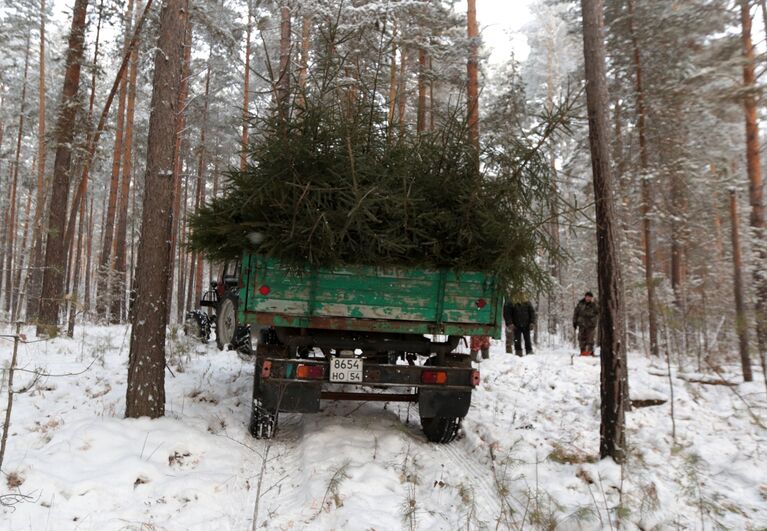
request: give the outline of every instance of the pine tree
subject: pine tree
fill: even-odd
[[[740,0],[741,22],[744,61],[743,66],[743,83],[746,90],[743,100],[745,115],[746,139],[746,156],[749,186],[749,196],[751,208],[750,221],[753,235],[756,260],[753,269],[753,280],[756,292],[756,327],[757,343],[764,372],[765,383],[767,386],[767,363],[765,363],[765,352],[767,348],[767,271],[764,266],[767,262],[767,237],[765,233],[765,220],[758,120],[757,115],[757,101],[754,92],[756,79],[755,70],[755,57],[751,34],[752,20],[749,0]]]
[[[581,0],[582,11],[587,104],[589,121],[589,134],[597,218],[596,225],[599,269],[598,274],[600,308],[599,331],[599,340],[601,352],[601,404],[600,457],[611,457],[617,462],[623,462],[626,454],[624,403],[626,398],[627,370],[624,346],[620,339],[621,322],[623,314],[620,286],[620,266],[615,243],[613,198],[607,111],[608,101],[603,30],[603,0]]]
[[[45,257],[39,317],[38,334],[57,335],[60,304],[62,299],[64,284],[64,269],[66,262],[66,250],[62,236],[64,235],[70,183],[72,148],[77,107],[76,102],[79,86],[88,0],[75,0],[72,21],[67,50],[64,83],[56,129],[56,153],[54,163]]]
[[[30,35],[27,34],[25,47],[24,72],[22,82],[21,100],[20,105],[16,147],[11,180],[9,199],[10,203],[6,233],[5,270],[5,312],[11,311],[11,321],[15,321],[16,310],[14,302],[18,292],[18,286],[13,283],[14,275],[15,253],[14,240],[17,230],[16,207],[21,152],[24,133],[29,65],[31,40]]]
[[[469,57],[467,65],[467,72],[468,76],[467,89],[468,122],[469,134],[469,141],[476,151],[479,159],[480,144],[479,135],[479,89],[478,84],[479,52],[478,31],[476,9],[476,0],[468,0],[468,37],[470,41],[470,46]]]
[[[136,276],[140,281],[137,286],[134,314],[142,317],[135,320],[131,331],[126,408],[126,417],[148,416],[154,418],[164,415],[165,407],[164,383],[168,288],[171,267],[169,245],[172,227],[170,213],[173,205],[172,184],[173,173],[167,169],[173,168],[175,143],[176,104],[181,86],[186,20],[188,13],[188,2],[184,0],[166,0],[160,15],[159,35],[154,62],[153,90],[149,130],[142,221],[142,235],[139,246]]]
[[[112,323],[118,323],[125,319],[126,291],[128,285],[127,270],[127,223],[131,184],[133,176],[134,135],[135,112],[137,91],[138,63],[138,51],[134,46],[130,59],[130,64],[127,82],[127,96],[124,144],[122,166],[122,175],[114,243],[114,274],[113,279],[114,285],[110,319]],[[136,5],[130,17],[135,17]]]

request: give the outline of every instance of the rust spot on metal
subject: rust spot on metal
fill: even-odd
[[[280,326],[298,328],[308,328],[334,330],[367,331],[442,334],[448,332],[452,335],[493,335],[496,327],[492,324],[458,323],[447,322],[439,325],[425,321],[414,321],[336,317],[301,317],[283,314],[246,311],[245,315],[261,326]]]

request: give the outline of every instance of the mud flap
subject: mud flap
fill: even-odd
[[[420,416],[424,418],[445,417],[465,417],[469,410],[471,402],[471,392],[451,391],[443,391],[427,389],[420,389],[418,401]]]
[[[317,413],[320,409],[321,383],[287,382],[264,383],[263,380],[260,386],[260,397],[263,407],[271,411],[307,413]]]

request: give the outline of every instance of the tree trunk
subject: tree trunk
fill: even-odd
[[[280,115],[283,121],[287,120],[287,109],[290,92],[290,80],[291,70],[290,66],[291,54],[291,9],[284,0],[280,9],[281,16],[280,33],[280,57],[279,70],[277,84],[277,102]]]
[[[109,311],[113,304],[113,293],[112,284],[114,280],[112,273],[114,268],[113,253],[113,243],[115,228],[120,171],[125,147],[123,139],[125,131],[125,114],[127,99],[127,86],[128,76],[127,72],[123,71],[120,83],[116,128],[110,184],[104,230],[104,235],[98,273],[97,300],[97,314],[100,319],[106,318]],[[128,53],[129,49],[130,21],[133,9],[133,0],[129,0],[125,17],[126,24],[124,52]]]
[[[179,273],[177,281],[177,312],[178,322],[184,322],[185,316],[185,289],[187,273],[192,270],[187,267],[187,261],[188,255],[184,251],[182,245],[179,245],[179,257],[178,261],[179,267]],[[179,213],[181,224],[179,232],[179,239],[182,243],[186,233],[186,227],[187,207],[189,180],[185,175],[184,182],[184,193],[182,207],[183,205],[183,216],[180,209]]]
[[[636,90],[636,100],[638,118],[637,125],[639,140],[640,166],[643,174],[641,178],[643,230],[645,277],[647,293],[650,351],[653,357],[659,357],[654,275],[653,260],[653,234],[651,216],[653,200],[651,186],[647,173],[649,165],[646,134],[646,117],[645,98],[642,72],[641,53],[635,27],[635,19],[634,0],[628,0],[629,20],[629,27],[633,50],[633,57],[636,74],[635,86]]]
[[[398,125],[401,132],[404,132],[406,125],[407,95],[407,79],[409,55],[408,50],[403,47],[400,47],[400,67],[397,99],[398,107]]]
[[[89,106],[86,121],[88,133],[85,149],[86,153],[86,159],[84,162],[80,185],[75,195],[71,209],[70,214],[69,224],[75,225],[73,216],[79,212],[81,217],[83,215],[81,210],[77,205],[87,201],[87,186],[89,173],[88,150],[93,140],[93,135],[92,126],[96,92],[101,25],[103,20],[103,0],[101,0],[99,4],[94,50],[90,89]],[[68,321],[67,336],[72,337],[74,332],[74,318],[77,302],[74,298],[70,297],[68,304],[70,318]],[[73,238],[65,237],[65,246],[70,254]],[[78,197],[81,193],[83,197],[82,202]],[[77,290],[77,283],[74,283],[75,290]],[[67,233],[72,230],[68,226]],[[81,192],[80,187],[84,187]]]
[[[38,101],[38,148],[37,159],[38,163],[36,199],[32,242],[32,256],[30,262],[30,270],[27,276],[27,309],[26,313],[27,321],[35,320],[38,314],[42,279],[43,217],[45,202],[47,181],[45,177],[46,163],[46,82],[45,31],[46,5],[44,0],[40,0],[40,23]]]
[[[744,298],[742,274],[742,264],[741,251],[739,237],[739,222],[737,210],[737,199],[735,189],[730,189],[730,203],[731,235],[734,273],[735,317],[736,332],[738,336],[741,361],[744,381],[749,382],[753,380],[749,350],[747,323],[747,319]]]
[[[300,53],[300,64],[298,77],[299,91],[298,97],[300,102],[303,103],[306,91],[308,76],[308,66],[310,45],[311,17],[305,15],[302,20],[301,48]]]
[[[550,179],[549,209],[550,217],[549,230],[552,246],[556,249],[560,249],[559,203],[559,192],[557,183],[556,150],[555,140],[553,137],[549,142],[549,157]],[[561,314],[559,306],[560,302],[559,292],[561,288],[561,269],[557,257],[549,255],[549,273],[555,284],[550,291],[548,299],[549,309],[548,332],[551,337],[555,336],[559,328]],[[546,40],[546,87],[547,91],[546,106],[547,113],[553,113],[554,107],[555,79],[554,74],[555,44],[552,38]]]
[[[765,353],[767,346],[767,271],[764,266],[767,262],[767,242],[765,236],[765,218],[763,198],[763,187],[760,156],[759,128],[757,110],[755,63],[754,49],[751,36],[752,23],[749,0],[740,0],[744,61],[743,68],[744,86],[747,90],[743,103],[745,114],[747,168],[749,181],[750,223],[753,233],[753,243],[755,258],[753,272],[753,279],[756,292],[756,318],[757,344],[767,386],[767,365]]]
[[[15,313],[12,317],[12,322],[16,322],[16,317],[21,315],[23,298],[26,290],[26,286],[21,286],[22,269],[24,265],[24,257],[28,256],[28,252],[27,245],[29,236],[30,222],[32,214],[32,192],[30,190],[27,196],[24,225],[22,231],[22,240],[18,251],[19,261],[17,265],[14,285],[18,286],[16,298],[14,302]],[[31,266],[31,261],[27,259],[27,267]]]
[[[429,84],[429,128],[431,131],[435,131],[435,108],[434,91],[435,79],[430,79]],[[428,67],[430,72],[433,72],[433,57],[429,55],[429,65]]]
[[[388,119],[387,121],[389,129],[393,127],[397,102],[398,92],[397,69],[397,64],[396,60],[397,54],[397,22],[396,19],[393,23],[390,60],[389,101]]]
[[[479,140],[479,113],[478,80],[479,56],[479,42],[476,9],[476,0],[468,0],[468,37],[470,41],[470,48],[467,66],[468,81],[467,86],[467,97],[469,141],[476,153],[476,160],[477,170],[479,167],[479,151],[480,147]]]
[[[599,340],[601,349],[601,406],[600,457],[612,457],[617,463],[625,459],[625,418],[624,414],[625,396],[624,387],[627,383],[627,372],[624,346],[619,338],[623,316],[621,295],[619,262],[615,243],[614,216],[608,130],[608,98],[605,68],[605,52],[603,32],[603,0],[581,0],[583,19],[583,30],[587,104],[589,123],[589,131],[596,210],[598,261],[598,281],[600,296]]]
[[[680,318],[684,321],[685,307],[685,246],[684,241],[686,230],[685,221],[687,206],[686,193],[682,175],[677,171],[673,171],[670,177],[670,198],[673,215],[671,221],[671,282],[674,295],[676,310]]]
[[[626,158],[624,152],[622,116],[622,105],[619,98],[615,102],[615,140],[614,145],[615,149],[613,158],[616,162],[615,167],[616,172],[614,179],[617,183],[616,197],[620,198],[621,203],[628,195],[625,176],[626,170]],[[622,255],[628,247],[632,232],[629,228],[627,209],[618,206],[616,214],[619,220],[620,230],[617,234],[617,246],[619,251]],[[624,297],[624,319],[622,333],[622,341],[627,352],[633,347],[629,330],[636,330],[636,315],[633,311],[627,309],[636,306],[630,299],[628,303]],[[621,275],[621,292],[626,294],[625,285],[625,278]]]
[[[27,33],[23,81],[22,87],[16,150],[10,189],[9,221],[7,226],[5,266],[5,311],[10,313],[14,322],[16,310],[14,302],[18,292],[18,286],[14,284],[14,263],[15,251],[14,246],[17,227],[16,212],[17,194],[21,151],[25,117],[26,98],[31,38]]]
[[[159,33],[154,62],[153,89],[149,126],[142,222],[142,231],[139,247],[136,277],[141,279],[136,294],[134,323],[131,331],[126,408],[126,416],[136,418],[143,416],[156,418],[164,415],[165,395],[164,384],[166,328],[168,319],[167,304],[167,291],[169,282],[172,197],[172,169],[174,164],[175,130],[178,96],[181,87],[185,25],[188,12],[188,3],[183,0],[165,0],[160,16]]]
[[[420,48],[419,53],[418,91],[418,101],[416,131],[420,133],[426,130],[426,99],[427,85],[426,74],[428,62],[427,54],[425,48]]]
[[[128,301],[128,312],[127,317],[128,323],[133,323],[136,285],[135,272],[137,247],[136,243],[137,239],[137,229],[136,214],[138,210],[136,206],[137,186],[131,188],[131,214],[130,247],[130,265],[128,275],[129,282]],[[172,264],[169,272],[172,274]],[[171,255],[171,264],[174,262]],[[169,278],[169,283],[172,281]]]
[[[759,0],[759,3],[762,15],[763,28],[765,35],[766,38],[767,36],[767,2],[764,0]]]
[[[79,296],[80,276],[82,265],[83,237],[84,235],[85,201],[81,201],[79,213],[78,232],[72,277],[72,286],[70,296],[70,310],[68,319],[67,336],[71,338],[74,335],[75,321],[78,308],[82,308],[82,303]]]
[[[123,153],[122,176],[114,250],[115,261],[114,266],[115,275],[113,279],[114,285],[111,313],[111,323],[120,323],[126,315],[126,291],[128,280],[126,275],[127,267],[127,219],[133,168],[133,131],[135,110],[138,52],[134,47],[132,54],[128,79],[127,112],[125,126],[125,143]],[[135,15],[135,8],[131,16]]]
[[[195,308],[194,294],[196,293],[197,288],[195,284],[196,278],[196,272],[198,256],[198,252],[191,252],[189,256],[190,263],[187,274],[187,289],[185,307],[190,310]],[[199,180],[195,179],[193,198],[194,198],[193,202],[194,208],[193,212],[199,210]],[[187,218],[186,209],[187,205],[185,200],[184,230],[184,237],[186,237],[186,222]]]
[[[90,313],[91,309],[91,281],[92,257],[94,228],[93,209],[93,200],[91,197],[89,208],[88,222],[87,241],[85,264],[85,272],[84,287],[85,291],[84,298],[84,312],[86,315]]]
[[[241,151],[240,156],[240,171],[245,171],[247,164],[247,153],[249,141],[249,121],[250,115],[249,111],[250,77],[251,39],[253,24],[253,15],[250,1],[248,1],[248,13],[247,18],[244,75],[243,100],[242,113]]]
[[[169,252],[171,264],[175,262],[178,266],[178,276],[179,280],[183,278],[183,259],[184,251],[178,242],[181,237],[179,233],[181,205],[181,183],[183,166],[182,161],[184,130],[186,126],[186,111],[191,63],[192,34],[193,30],[191,20],[187,19],[184,34],[184,55],[181,86],[178,97],[178,110],[176,117],[174,136],[175,142],[175,155],[173,169],[173,198],[171,243]],[[174,267],[171,268],[168,291],[168,306],[169,317],[171,314],[173,289]],[[183,310],[179,310],[178,321],[183,323]],[[183,282],[178,289],[183,293]],[[174,260],[177,251],[179,260]]]
[[[74,236],[76,215],[79,210],[80,201],[87,189],[89,171],[93,160],[98,143],[105,126],[115,96],[125,74],[132,51],[135,47],[147,16],[154,0],[148,0],[123,56],[122,60],[111,89],[102,110],[98,124],[90,140],[85,157],[81,179],[74,196],[66,229],[66,242],[70,244]]]
[[[197,185],[196,212],[204,204],[205,198],[205,189],[206,185],[205,180],[206,150],[206,138],[208,119],[211,65],[209,56],[205,83],[204,104],[202,122],[200,133],[200,143],[198,152]],[[203,255],[197,252],[196,259],[196,266],[194,272],[194,283],[195,289],[192,293],[192,299],[190,307],[194,308],[197,307],[197,296],[201,294],[202,290],[203,274]]]
[[[71,158],[77,107],[76,102],[79,86],[88,0],[75,0],[72,22],[68,43],[64,81],[60,109],[56,129],[56,151],[54,164],[48,227],[39,316],[38,335],[56,336],[58,332],[59,309],[62,297],[64,268],[66,263],[66,250],[63,239],[70,184]]]

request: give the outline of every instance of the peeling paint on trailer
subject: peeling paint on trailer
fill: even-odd
[[[477,272],[457,273],[453,271],[397,267],[351,266],[340,268],[316,268],[300,271],[282,264],[277,260],[257,255],[246,255],[243,260],[243,284],[240,300],[245,302],[240,308],[240,321],[270,326],[423,334],[487,335],[497,338],[501,337],[502,319],[502,297],[494,275]]]

